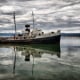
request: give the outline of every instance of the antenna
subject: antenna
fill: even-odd
[[[14,22],[15,32],[14,39],[16,39],[16,23],[15,16],[15,12],[14,10],[13,15]]]

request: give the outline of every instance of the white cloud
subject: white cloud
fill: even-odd
[[[33,0],[25,0],[23,1],[21,0],[19,1],[19,0],[13,0],[11,1],[11,0],[9,1],[9,0],[8,1],[6,0],[6,4],[5,3],[2,3],[1,7],[0,7],[0,14],[1,15],[0,18],[2,19],[0,20],[0,24],[2,23],[3,25],[0,25],[0,27],[1,28],[0,31],[5,31],[6,33],[7,31],[13,31],[11,29],[14,29],[9,27],[14,27],[12,26],[13,25],[13,15],[11,14],[10,15],[7,15],[6,16],[3,13],[1,13],[1,10],[2,12],[6,13],[6,12],[13,12],[15,10],[16,11],[16,21],[17,21],[17,26],[18,28],[17,29],[18,31],[20,31],[20,29],[23,29],[21,28],[22,25],[21,26],[19,25],[18,24],[20,24],[20,23],[23,24],[23,27],[26,23],[29,23],[32,24],[32,15],[31,12],[34,7],[36,10],[34,11],[35,23],[37,28],[37,24],[39,28],[46,29],[47,30],[47,29],[60,29],[64,31],[68,31],[70,30],[75,32],[76,27],[78,27],[77,29],[79,28],[79,21],[80,21],[80,4],[79,3],[80,0],[72,1],[72,0],[68,1],[67,0],[65,1],[65,0],[35,0],[33,1]],[[4,19],[6,19],[6,22],[9,21],[8,23],[5,23],[5,26],[3,26],[5,21]],[[75,29],[72,29],[72,28],[75,28]],[[9,22],[11,22],[10,24]],[[6,17],[4,18],[4,17]],[[5,27],[6,26],[6,28]],[[64,29],[66,29],[64,30]],[[1,17],[2,17],[2,18]],[[2,20],[2,21],[1,20]],[[20,27],[19,27],[20,26]],[[50,27],[50,28],[49,28]],[[71,28],[71,29],[70,28]],[[10,29],[10,30],[9,29]],[[77,31],[77,30],[76,31]]]
[[[13,6],[2,6],[0,9],[2,10],[0,11],[6,12],[10,12],[14,11],[14,10]]]

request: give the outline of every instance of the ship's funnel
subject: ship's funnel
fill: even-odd
[[[30,26],[31,25],[27,24],[24,26],[27,28],[24,30],[30,32]]]
[[[27,28],[31,26],[28,24],[25,25],[26,29]]]

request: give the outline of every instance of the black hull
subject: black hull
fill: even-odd
[[[24,43],[29,44],[60,44],[60,35],[56,35],[58,36],[54,36],[43,38],[39,38],[26,40],[0,40],[0,43],[5,43],[18,44],[26,44]]]

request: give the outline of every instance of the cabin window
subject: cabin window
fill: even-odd
[[[22,34],[18,34],[18,36],[22,36]]]
[[[41,33],[44,34],[44,32]]]
[[[26,37],[23,38],[26,39]]]
[[[39,35],[40,36],[41,36],[40,32]]]
[[[55,32],[50,32],[53,34]]]
[[[18,39],[18,37],[15,38]]]

